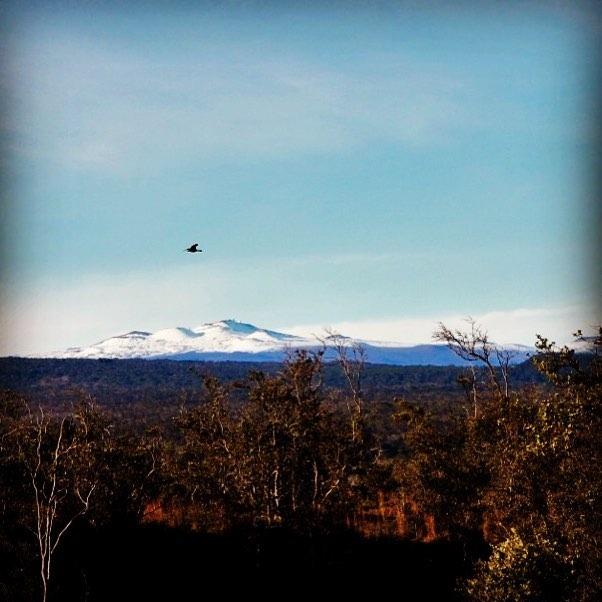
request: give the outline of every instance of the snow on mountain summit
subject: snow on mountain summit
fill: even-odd
[[[196,337],[201,336],[192,330],[184,327],[177,327],[175,328],[163,329],[151,334],[149,338],[160,341],[177,342],[187,341]]]
[[[207,323],[193,329],[194,332],[205,335],[210,334],[216,337],[223,336],[249,337],[259,340],[289,340],[293,341],[298,340],[304,340],[300,337],[278,332],[257,327],[257,326],[232,319],[226,319],[220,321]]]
[[[200,331],[210,329],[222,329],[220,330],[235,332],[243,334],[249,334],[260,330],[259,328],[251,324],[240,322],[234,319],[226,319],[218,321],[206,323],[196,328],[195,330]]]

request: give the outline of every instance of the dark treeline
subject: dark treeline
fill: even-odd
[[[469,334],[441,329],[438,335],[472,363],[468,369],[449,369],[456,393],[448,395],[446,385],[415,396],[399,394],[395,368],[365,366],[360,348],[340,348],[338,366],[323,363],[323,355],[298,352],[281,365],[227,366],[231,376],[195,369],[186,376],[177,363],[105,362],[120,374],[115,391],[126,384],[128,366],[154,366],[158,372],[148,376],[162,391],[164,370],[196,381],[196,388],[168,412],[153,412],[144,404],[131,414],[125,402],[97,404],[83,386],[79,398],[60,404],[58,396],[27,398],[19,387],[4,391],[0,399],[0,598],[14,601],[37,600],[182,599],[186,590],[199,597],[216,585],[222,593],[258,584],[266,595],[278,595],[277,582],[285,576],[296,590],[325,578],[339,593],[346,587],[392,587],[406,599],[568,601],[598,600],[601,592],[600,397],[602,386],[602,336],[595,340],[594,353],[580,357],[541,338],[530,368],[511,369],[507,359],[474,324]],[[429,371],[403,372],[418,390],[418,378],[435,379]],[[64,376],[75,365],[58,362],[51,368]],[[92,361],[83,381],[105,370]],[[29,359],[45,373],[34,382],[48,378],[49,366]],[[374,401],[376,379],[382,384]],[[541,378],[526,377],[534,369]]]
[[[244,380],[249,372],[254,370],[274,375],[282,368],[280,363],[256,362],[213,362],[125,359],[45,359],[4,357],[0,361],[0,382],[3,388],[22,393],[35,402],[42,401],[46,404],[64,401],[66,394],[76,399],[82,392],[93,396],[100,405],[109,406],[141,402],[179,405],[183,400],[195,401],[198,397],[200,376],[211,375],[226,383]],[[464,372],[463,368],[452,366],[397,366],[368,364],[363,368],[363,388],[368,398],[390,399],[397,395],[420,399],[427,397],[447,397],[458,394],[457,380]],[[528,362],[512,366],[512,380],[518,386],[545,382],[545,378]],[[347,385],[338,362],[325,362],[323,368],[324,387],[341,388]]]

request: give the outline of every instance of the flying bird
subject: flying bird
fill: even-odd
[[[198,248],[198,243],[196,243],[192,245],[188,248],[184,250],[186,251],[192,253],[202,252],[203,250]]]

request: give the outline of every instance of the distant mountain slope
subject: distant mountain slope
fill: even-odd
[[[315,338],[297,336],[261,328],[229,319],[205,324],[195,328],[175,327],[154,332],[134,331],[106,339],[87,347],[73,347],[63,351],[45,355],[45,357],[96,359],[161,359],[203,361],[279,362],[289,353],[296,349],[318,350],[324,348],[323,342]],[[361,344],[365,350],[367,362],[394,365],[428,365],[441,366],[452,365],[458,366],[467,364],[443,344],[428,344],[409,346],[394,343],[360,340],[342,336],[341,341],[346,345]],[[532,349],[522,346],[513,346],[513,363],[520,363],[528,357]],[[326,358],[333,357],[334,351],[326,346]]]

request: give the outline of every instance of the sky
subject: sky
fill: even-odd
[[[429,342],[435,322],[478,318],[498,341],[532,344],[538,331],[564,343],[576,328],[588,329],[600,321],[595,256],[597,192],[593,175],[598,167],[598,77],[602,15],[593,3],[306,2],[213,2],[154,4],[7,2],[2,6],[1,101],[2,205],[0,354],[38,354],[91,343],[130,330],[154,330],[231,318],[301,334],[329,326],[353,336],[409,343]],[[183,252],[193,242],[201,243],[202,255]]]

